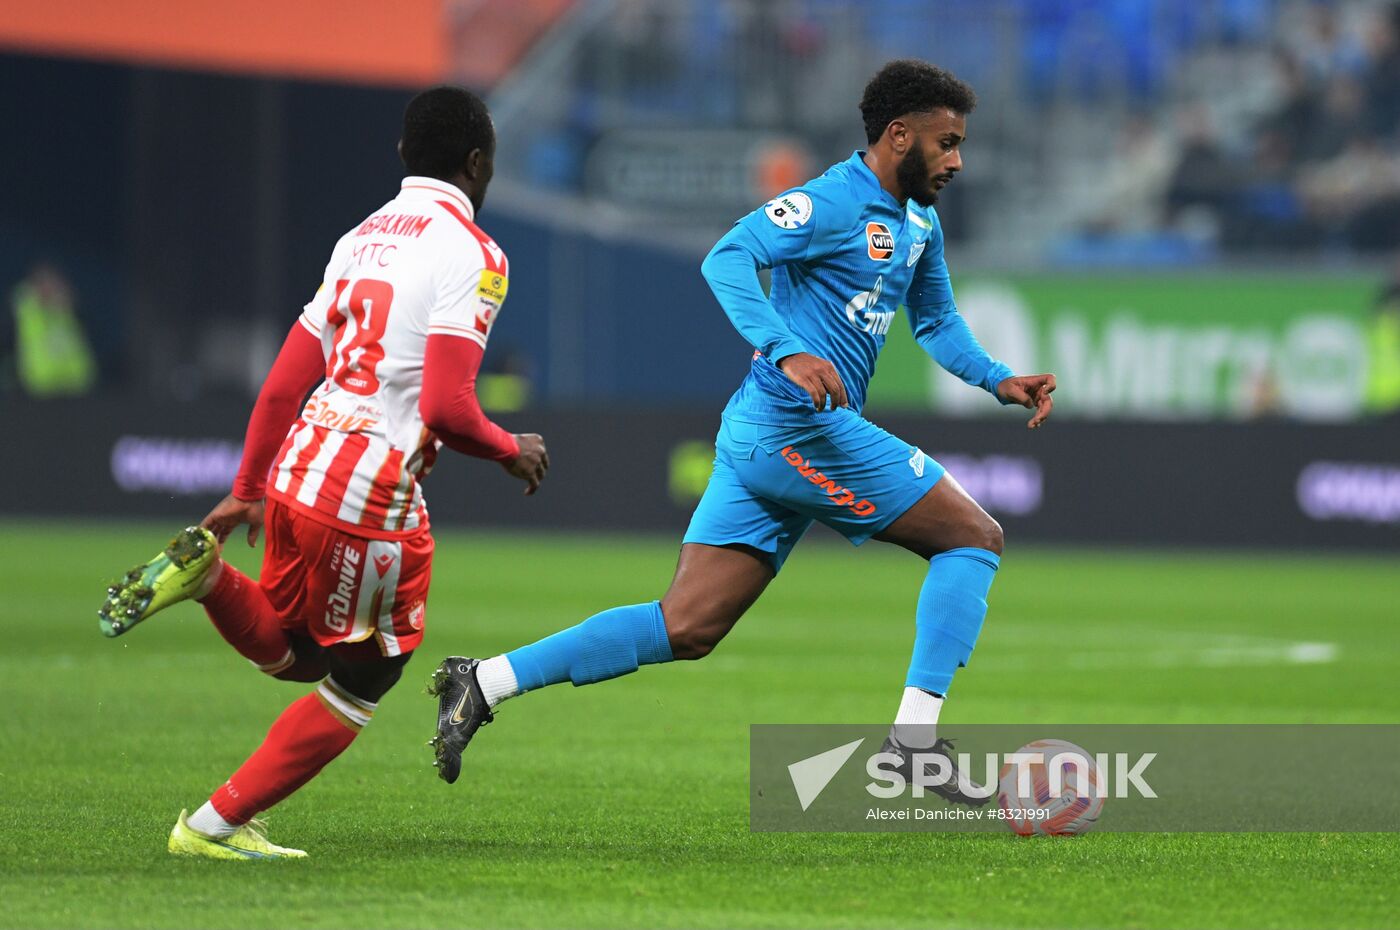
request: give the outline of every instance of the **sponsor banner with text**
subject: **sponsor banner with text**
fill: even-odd
[[[958,305],[982,344],[1019,373],[1054,372],[1059,380],[1055,415],[1065,419],[1240,420],[1263,417],[1342,422],[1385,411],[1388,395],[1378,386],[1382,368],[1374,353],[1387,350],[1373,309],[1380,282],[1367,276],[1229,275],[958,276],[954,281]],[[955,416],[995,416],[1000,412],[935,365],[913,341],[906,326],[893,327],[870,392],[871,409],[917,407]]]
[[[1010,548],[1025,542],[1281,546],[1400,550],[1400,431],[1393,420],[1354,425],[1311,425],[1274,421],[1224,424],[1085,422],[1055,417],[1038,431],[1024,429],[1026,411],[1016,408],[1020,418],[993,421],[876,413],[873,421],[910,444],[911,469],[919,465],[918,452],[939,462],[1005,529]],[[719,417],[716,412],[585,410],[519,411],[497,416],[503,427],[545,435],[552,468],[539,494],[526,499],[515,481],[496,464],[445,452],[423,485],[432,525],[657,532],[680,538],[709,478]],[[28,454],[0,456],[0,477],[25,493],[6,496],[0,512],[38,516],[139,517],[195,521],[228,490],[238,466],[249,403],[229,399],[189,404],[109,400],[6,402],[5,424],[21,449],[45,451],[43,468]]]

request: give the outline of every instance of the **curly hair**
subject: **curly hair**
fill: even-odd
[[[971,87],[947,71],[918,59],[898,59],[889,62],[869,81],[864,90],[860,106],[868,141],[871,145],[878,140],[890,122],[906,114],[927,112],[945,107],[960,115],[966,115],[976,107],[977,98]]]
[[[401,157],[409,174],[447,180],[460,171],[470,152],[478,148],[488,153],[493,149],[495,135],[488,109],[481,99],[466,89],[442,85],[424,91],[413,98],[407,106],[404,117]]]

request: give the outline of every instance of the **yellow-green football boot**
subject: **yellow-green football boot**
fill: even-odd
[[[192,829],[187,822],[188,812],[183,809],[168,839],[168,851],[174,855],[228,860],[302,858],[308,856],[305,851],[276,845],[270,842],[262,832],[263,825],[255,820],[243,825],[232,835],[222,838],[209,837]]]
[[[192,526],[180,531],[163,551],[150,560],[133,568],[118,582],[108,587],[106,601],[98,612],[100,631],[108,637],[116,637],[161,610],[192,597],[218,560],[219,548],[215,536],[205,528]]]

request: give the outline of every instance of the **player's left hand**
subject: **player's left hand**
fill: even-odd
[[[264,522],[264,504],[263,500],[253,501],[244,501],[230,494],[221,501],[201,522],[201,526],[212,531],[222,546],[234,528],[244,524],[248,525],[247,541],[250,547],[254,547]]]
[[[1036,411],[1028,424],[1028,429],[1035,429],[1041,426],[1051,413],[1053,406],[1051,395],[1056,388],[1056,380],[1054,374],[1038,374],[1007,378],[998,384],[997,389],[998,396],[1004,401],[1017,404]]]
[[[501,464],[509,474],[526,482],[527,486],[524,495],[529,496],[537,492],[547,473],[549,466],[549,458],[545,444],[540,434],[514,434],[519,448],[519,454],[514,458]]]

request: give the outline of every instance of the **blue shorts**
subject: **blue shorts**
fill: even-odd
[[[943,475],[946,469],[915,446],[901,440],[851,411],[842,410],[827,422],[813,426],[769,426],[724,418],[716,442],[716,457],[710,482],[692,517],[683,542],[716,545],[742,544],[772,554],[773,568],[779,570],[791,550],[814,520],[825,523],[857,546],[880,532],[921,499]]]

